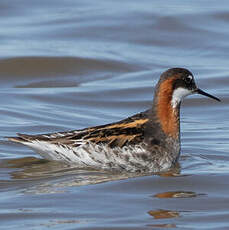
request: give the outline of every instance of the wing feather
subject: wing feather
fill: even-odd
[[[119,122],[100,126],[92,127],[80,130],[75,130],[67,132],[60,132],[49,134],[34,135],[18,134],[18,137],[8,137],[9,140],[22,143],[35,141],[37,140],[42,141],[46,141],[54,144],[58,144],[71,146],[76,147],[84,143],[90,142],[98,144],[107,144],[110,148],[117,147],[122,147],[129,144],[138,143],[142,141],[144,137],[144,127],[148,119],[145,112],[133,116]]]

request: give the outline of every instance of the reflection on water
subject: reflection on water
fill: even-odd
[[[160,219],[175,218],[180,217],[180,213],[177,211],[167,210],[163,210],[159,209],[161,210],[152,210],[147,213],[152,216],[156,219]]]
[[[155,195],[154,196],[154,197],[161,198],[187,198],[196,197],[198,195],[204,195],[202,194],[196,194],[195,192],[187,191],[174,191],[172,192],[173,191],[169,192],[158,193]]]
[[[36,194],[47,193],[63,192],[62,188],[91,184],[95,184],[103,182],[127,178],[127,175],[119,175],[111,174],[101,171],[92,170],[76,168],[68,164],[56,161],[49,161],[32,157],[26,157],[24,158],[5,160],[1,162],[0,167],[9,168],[14,168],[15,170],[11,172],[11,179],[19,182],[20,180],[28,183],[32,180],[39,183],[33,184],[22,191],[28,193],[32,193]]]
[[[42,227],[52,228],[56,226],[59,227],[59,225],[63,227],[64,225],[68,225],[66,226],[69,227],[74,224],[74,226],[77,226],[78,223],[78,225],[80,224],[84,224],[88,222],[89,221],[83,220],[52,220],[47,223],[43,223],[39,225]]]
[[[8,168],[15,169],[10,173],[11,177],[11,180],[20,183],[20,181],[30,183],[32,184],[23,190],[24,193],[38,194],[47,193],[55,193],[64,192],[67,187],[87,185],[92,184],[96,184],[105,182],[110,181],[120,180],[129,178],[146,176],[152,174],[126,173],[115,173],[107,171],[100,171],[92,169],[75,168],[74,166],[62,162],[54,161],[49,161],[42,159],[31,157],[27,157],[23,158],[6,160],[1,161],[0,166],[2,168]],[[31,179],[32,180],[37,182],[35,184],[31,183]],[[2,181],[5,178],[1,178]]]
[[[67,187],[78,186],[93,184],[104,183],[102,182],[121,180],[129,178],[141,177],[146,176],[150,176],[153,174],[145,173],[134,173],[114,172],[84,168],[77,168],[72,165],[63,162],[53,161],[48,161],[43,159],[32,157],[25,157],[16,159],[2,160],[0,163],[0,168],[6,168],[15,169],[10,172],[11,179],[18,184],[22,181],[31,185],[23,189],[23,193],[37,194],[48,193],[61,193],[65,191]],[[162,177],[175,177],[180,176],[180,165],[176,164],[175,166],[166,172],[160,173],[154,174]],[[1,181],[5,180],[1,177]]]
[[[157,224],[153,225],[146,225],[154,229],[155,227],[155,229],[168,228],[176,228],[176,225],[174,224]]]
[[[168,170],[164,172],[160,172],[155,174],[158,175],[162,177],[176,177],[181,175],[180,172],[181,174],[181,169],[180,164],[181,163],[177,162],[176,163],[173,167]]]

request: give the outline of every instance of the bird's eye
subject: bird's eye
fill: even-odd
[[[186,83],[191,83],[193,78],[190,74],[189,76],[188,76],[184,79]]]

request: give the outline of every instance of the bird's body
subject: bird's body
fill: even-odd
[[[140,113],[118,122],[105,125],[87,128],[80,130],[75,130],[67,132],[61,132],[48,134],[32,135],[19,134],[19,137],[9,137],[10,140],[21,143],[28,146],[37,152],[43,157],[49,160],[57,160],[75,164],[80,167],[88,167],[100,169],[119,170],[123,170],[133,172],[137,171],[144,172],[160,172],[168,169],[175,164],[179,157],[180,151],[180,101],[186,96],[195,92],[211,97],[217,100],[218,99],[198,89],[195,84],[192,74],[188,70],[180,68],[170,69],[163,73],[156,87],[154,97],[152,108],[144,112]]]
[[[11,138],[11,140],[22,143],[30,147],[40,154],[43,157],[49,160],[54,160],[63,161],[76,164],[82,167],[90,167],[102,169],[109,169],[131,171],[152,171],[156,172],[165,170],[171,167],[179,155],[180,149],[179,135],[177,138],[167,137],[162,133],[155,131],[156,136],[149,135],[147,129],[149,125],[150,119],[148,118],[151,111],[149,110],[126,119],[119,122],[100,126],[67,132],[63,132],[39,135],[29,135],[19,134],[19,137]]]

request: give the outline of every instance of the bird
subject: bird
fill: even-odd
[[[182,68],[171,68],[162,73],[154,91],[154,96],[152,106],[148,110],[138,113],[120,121],[103,125],[76,130],[35,135],[20,134],[16,137],[7,137],[11,141],[20,143],[29,147],[44,158],[48,160],[62,161],[82,168],[92,168],[102,170],[106,170],[130,172],[148,172],[157,173],[166,171],[173,167],[178,161],[181,149],[180,138],[180,107],[181,103],[186,96],[193,94],[200,94],[219,101],[220,99],[205,92],[197,87],[193,74],[188,69]]]

